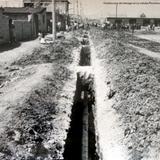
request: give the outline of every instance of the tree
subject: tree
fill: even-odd
[[[146,16],[143,12],[140,16],[142,18],[146,18]]]

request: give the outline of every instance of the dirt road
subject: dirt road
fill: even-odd
[[[160,43],[160,34],[158,33],[156,34],[147,34],[143,35],[145,34],[141,34],[135,35],[138,37],[142,39],[144,39],[157,42]]]
[[[25,55],[27,55],[32,54],[35,49],[40,49],[40,47],[43,47],[39,42],[37,39],[36,40],[27,42],[23,42],[19,47],[6,51],[0,53],[0,62],[1,66],[5,65],[6,64],[10,64],[14,62],[16,59],[16,61]]]
[[[151,51],[144,48],[138,47],[134,45],[128,45],[134,49],[136,49],[138,52],[146,55],[157,59],[160,59],[160,54],[156,52]]]

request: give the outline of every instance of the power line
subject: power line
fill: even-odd
[[[104,4],[109,4],[113,5],[111,4],[125,5],[139,5],[137,4],[142,5],[147,5],[151,4],[152,5],[153,4],[154,5],[158,4],[159,6],[160,2],[104,2]]]
[[[121,5],[160,5],[160,2],[150,2],[152,1],[144,2],[127,2],[123,1],[125,2],[103,2],[103,4],[108,5],[116,5],[116,19],[118,15],[118,6]]]

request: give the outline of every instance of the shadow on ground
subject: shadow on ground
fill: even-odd
[[[15,48],[17,48],[22,44],[20,42],[16,43],[10,44],[11,43],[7,44],[0,45],[0,53],[2,53],[2,52],[11,50]]]

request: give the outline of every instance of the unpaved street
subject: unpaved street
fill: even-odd
[[[98,160],[159,160],[160,140],[160,112],[159,108],[160,100],[160,85],[159,42],[144,38],[136,35],[132,37],[130,33],[122,31],[112,30],[104,30],[94,27],[87,31],[83,30],[79,30],[65,34],[65,39],[57,39],[54,44],[46,45],[40,45],[37,40],[24,43],[17,48],[0,53],[0,114],[0,159],[5,160],[79,160],[85,159]]]
[[[36,39],[37,40],[27,42],[23,42],[19,47],[6,51],[1,52],[0,55],[0,62],[2,66],[6,64],[10,64],[14,62],[15,60],[19,59],[25,55],[27,55],[32,54],[34,50],[44,46],[40,45],[39,41]]]
[[[154,41],[160,43],[160,34],[158,33],[156,34],[144,34],[146,35],[142,34],[137,34],[137,37],[144,39],[151,40],[149,41]]]

